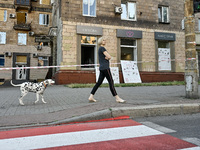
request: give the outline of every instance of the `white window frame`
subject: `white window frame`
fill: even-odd
[[[170,23],[170,18],[169,11],[169,7],[167,6],[159,6],[158,9],[158,21],[161,23]],[[165,11],[164,13],[165,9],[164,8],[168,9],[167,10],[167,19],[165,22],[164,18],[165,19],[164,15]]]
[[[121,4],[122,10],[123,8],[123,13],[121,15],[121,20],[123,20],[136,21],[137,19],[137,15],[136,11],[137,13],[136,6],[136,2],[128,2],[124,4],[124,3]],[[134,8],[135,12],[134,11],[135,17],[134,19],[129,19],[129,14],[128,16],[129,12],[129,7],[130,4],[134,4]],[[124,13],[126,13],[125,16],[126,14],[126,18],[122,18]],[[124,9],[123,5],[125,5],[125,8],[127,9]],[[132,10],[133,9],[130,10],[131,12]]]
[[[49,25],[50,19],[49,14],[39,14],[39,24],[42,25]],[[48,19],[47,20],[47,18],[48,18]]]
[[[4,22],[8,21],[7,20],[7,10],[4,10]]]
[[[198,32],[200,32],[200,18],[198,18]]]
[[[4,60],[4,64],[2,65],[0,65],[1,66],[5,66],[5,58],[4,54],[0,54],[0,59],[3,59]]]
[[[97,1],[98,0],[94,0],[95,4],[95,14],[93,15],[90,14],[90,5],[89,5],[92,0],[83,0],[83,6],[82,4],[83,8],[83,16],[96,17],[96,7],[97,3],[96,5]],[[88,13],[86,14],[84,14],[84,1],[87,1],[88,7]]]
[[[6,44],[6,32],[0,32],[0,44]]]
[[[18,45],[27,45],[27,34],[25,33],[18,33]]]
[[[120,49],[123,48],[132,48],[133,49],[133,53],[135,57],[134,57],[132,61],[137,61],[137,40],[134,39],[133,38],[133,42],[135,40],[136,44],[135,46],[126,45],[122,45],[120,44]],[[122,39],[120,39],[120,43],[121,42]],[[120,51],[122,52],[121,49]],[[121,57],[121,54],[120,55]]]

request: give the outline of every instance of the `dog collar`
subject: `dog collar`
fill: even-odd
[[[47,86],[44,81],[43,83],[46,89]]]

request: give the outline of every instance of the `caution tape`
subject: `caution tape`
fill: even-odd
[[[13,70],[28,69],[42,69],[57,68],[61,68],[76,67],[82,67],[87,66],[85,67],[90,66],[97,66],[100,64],[85,64],[81,65],[70,65],[54,66],[40,66],[24,67],[12,67],[4,68],[0,68],[0,72],[2,70]],[[167,61],[167,62],[171,61],[175,61],[178,59],[169,59],[167,60],[151,61],[137,61],[137,63],[152,62],[158,62]],[[188,58],[184,61],[191,60],[196,60],[196,58]],[[122,64],[120,63],[110,63],[111,65],[116,64]]]

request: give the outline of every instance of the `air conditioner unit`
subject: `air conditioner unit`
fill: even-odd
[[[14,14],[9,14],[10,19],[11,18],[15,18],[17,16]]]
[[[37,50],[41,50],[42,48],[42,46],[41,45],[37,45]]]
[[[115,7],[115,13],[118,14],[122,14],[123,10],[122,7]]]
[[[34,32],[29,32],[29,36],[33,36],[34,34]]]
[[[5,56],[7,57],[11,57],[12,55],[12,53],[10,52],[5,52]]]
[[[39,54],[35,53],[33,55],[34,58],[38,57],[38,55]]]

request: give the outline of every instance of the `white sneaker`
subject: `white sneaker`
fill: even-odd
[[[116,100],[116,102],[121,103],[126,103],[126,100],[120,99],[118,100]]]

